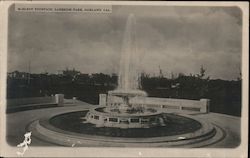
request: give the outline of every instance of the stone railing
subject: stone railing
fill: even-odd
[[[193,100],[183,99],[162,98],[151,97],[135,97],[130,99],[130,104],[132,104],[134,106],[144,106],[152,108],[159,108],[163,110],[164,111],[170,111],[168,110],[180,112],[185,111],[190,111],[198,113],[207,113],[209,112],[210,100],[208,99]],[[122,103],[122,98],[114,96],[104,94],[100,94],[99,103],[102,106],[108,106],[106,105],[113,106],[120,106],[118,105]]]

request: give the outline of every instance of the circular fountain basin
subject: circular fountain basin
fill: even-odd
[[[205,121],[200,120],[188,115],[166,114],[168,113],[162,114],[169,118],[169,123],[165,126],[159,126],[148,128],[127,128],[127,129],[108,127],[96,127],[94,124],[83,122],[82,118],[88,113],[88,110],[84,111],[78,111],[51,115],[35,121],[28,126],[28,130],[31,131],[33,136],[46,141],[65,146],[80,146],[91,147],[96,146],[101,147],[105,146],[124,147],[174,147],[178,146],[187,147],[197,147],[204,146],[218,142],[224,138],[223,131],[219,128]]]
[[[183,116],[172,114],[163,114],[167,118],[169,118],[168,125],[164,126],[158,126],[147,128],[128,128],[122,129],[124,128],[108,127],[96,127],[93,123],[83,122],[82,118],[87,115],[88,111],[78,111],[76,112],[66,113],[52,117],[48,119],[44,119],[40,120],[40,125],[55,130],[59,129],[68,132],[78,133],[80,135],[84,134],[95,136],[119,137],[124,138],[149,138],[165,136],[170,136],[174,135],[183,134],[199,130],[202,126],[201,123],[193,119]]]

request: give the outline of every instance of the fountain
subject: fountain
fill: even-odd
[[[161,126],[165,125],[165,121],[162,117],[161,112],[159,112],[155,109],[149,108],[144,107],[143,105],[137,106],[131,103],[130,104],[130,100],[136,97],[146,97],[147,95],[145,91],[139,90],[140,86],[140,77],[137,68],[137,64],[135,55],[136,53],[136,40],[135,17],[133,14],[130,14],[127,20],[126,27],[124,35],[122,51],[120,61],[120,69],[118,79],[118,87],[116,90],[110,91],[108,93],[109,102],[107,103],[106,107],[100,107],[92,109],[90,111],[86,116],[86,122],[94,124],[98,127],[106,127],[129,128],[148,128],[154,126]]]
[[[124,98],[124,101],[128,100],[129,97],[142,96],[146,96],[146,92],[139,90],[140,84],[140,77],[137,68],[137,64],[135,54],[137,53],[136,44],[135,18],[133,14],[130,14],[127,21],[126,25],[126,29],[124,35],[123,45],[122,50],[120,62],[120,68],[118,82],[118,87],[117,89],[113,91],[109,91],[109,94],[112,95],[119,96]]]
[[[147,97],[146,92],[140,90],[140,77],[138,72],[137,59],[134,55],[137,53],[136,46],[135,16],[131,14],[127,19],[122,48],[120,62],[120,68],[117,89],[108,92],[108,94],[100,94],[100,103],[98,107],[91,107],[87,109],[82,109],[82,106],[77,106],[74,110],[65,108],[66,111],[59,112],[52,115],[48,115],[31,123],[28,128],[34,136],[52,143],[67,146],[111,146],[122,147],[126,146],[133,147],[172,147],[181,146],[198,147],[208,145],[220,141],[224,136],[223,131],[219,128],[206,121],[201,120],[191,115],[187,115],[186,112],[197,114],[207,112],[207,100],[203,99],[196,101],[176,99],[161,98]]]

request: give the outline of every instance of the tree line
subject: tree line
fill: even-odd
[[[198,100],[202,98],[206,98],[211,100],[210,111],[239,116],[241,115],[241,78],[235,81],[231,81],[218,79],[210,79],[210,77],[206,75],[206,71],[202,66],[199,73],[186,75],[181,73],[174,77],[168,78],[162,75],[156,76],[150,76],[149,74],[143,73],[140,75],[141,89],[147,92],[148,96],[155,97],[189,99]],[[7,85],[7,99],[29,97],[50,96],[59,93],[63,93],[67,99],[68,98],[76,97],[80,100],[93,104],[98,104],[100,93],[105,93],[116,88],[117,86],[118,76],[115,74],[105,74],[101,73],[89,74],[84,74],[75,70],[66,70],[59,74],[50,74],[46,73],[36,74],[32,74],[16,71],[8,74]]]

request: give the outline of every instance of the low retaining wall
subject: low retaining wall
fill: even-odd
[[[55,97],[53,96],[49,97],[38,97],[26,98],[10,99],[7,100],[7,106],[15,106],[26,105],[35,104],[52,103],[56,104]]]
[[[131,98],[130,103],[131,104],[134,106],[144,106],[152,108],[159,108],[166,111],[170,109],[174,111],[193,111],[199,113],[207,113],[209,112],[210,100],[208,99],[193,100],[181,99],[162,98],[150,97],[133,97],[135,98]],[[122,102],[122,98],[110,95],[102,94],[100,94],[99,99],[100,105],[103,106],[108,106],[106,105],[113,106],[119,106]]]
[[[50,105],[63,106],[64,100],[64,95],[62,94],[56,94],[55,96],[43,97],[37,97],[27,98],[9,99],[7,101],[7,108],[6,106],[7,112],[12,112],[24,110],[28,109],[32,109],[36,107],[39,108],[46,107],[50,107]]]

